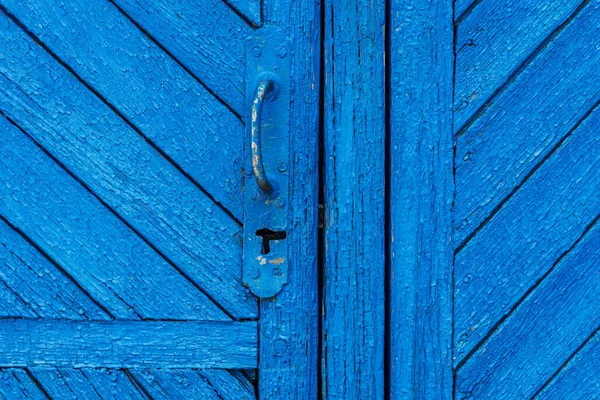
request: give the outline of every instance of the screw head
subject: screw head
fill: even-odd
[[[282,339],[279,339],[273,342],[273,348],[276,354],[283,354],[287,351],[288,345],[286,341]]]
[[[253,56],[256,57],[260,57],[262,53],[262,49],[260,47],[256,46],[254,47],[253,47],[251,51]]]
[[[283,273],[281,269],[279,268],[274,268],[273,271],[273,275],[278,278],[283,276]]]
[[[280,172],[284,172],[287,171],[287,164],[284,162],[282,161],[277,164],[277,168]]]

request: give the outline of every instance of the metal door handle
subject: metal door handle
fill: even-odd
[[[252,169],[254,177],[260,189],[268,196],[273,193],[273,185],[267,176],[262,157],[262,148],[261,141],[262,123],[261,119],[263,106],[266,101],[275,97],[278,87],[276,80],[270,77],[264,77],[258,84],[254,93],[251,109],[251,147]]]

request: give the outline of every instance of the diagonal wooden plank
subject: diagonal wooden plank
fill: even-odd
[[[562,259],[547,277],[491,336],[457,373],[456,384],[457,397],[517,399],[531,398],[554,373],[600,325],[600,274],[597,269],[600,264],[600,224],[596,224],[572,251]]]
[[[187,369],[169,370],[135,369],[130,372],[153,398],[168,399],[246,400],[257,399],[253,389],[225,370],[191,370]]]
[[[503,0],[499,1],[483,1],[456,29],[456,61],[454,131],[458,132],[523,63],[532,57],[532,53],[558,28],[575,13],[582,0],[570,0],[549,3],[532,0]]]
[[[262,25],[261,16],[261,4],[262,0],[222,0],[227,4],[233,9],[237,12],[249,23],[255,27]]]
[[[596,332],[590,339],[574,356],[569,362],[548,384],[535,398],[542,400],[565,399],[587,399],[592,400],[600,398],[600,363],[600,332]]]
[[[4,46],[0,61],[0,108],[42,146],[76,176],[149,243],[185,273],[206,293],[236,318],[251,318],[257,316],[257,302],[240,283],[241,271],[241,255],[240,228],[237,223],[133,130],[11,21],[0,15],[0,37]]]
[[[494,209],[536,166],[571,129],[584,117],[600,98],[600,53],[597,49],[600,39],[600,0],[592,0],[564,31],[553,40],[544,53],[535,60],[473,125],[457,141],[456,156],[455,243],[459,247],[482,223]]]
[[[85,294],[49,260],[45,257],[13,229],[0,219],[0,281],[8,288],[0,290],[0,317],[39,317],[44,318],[81,320],[85,319],[102,320],[110,319],[108,315]],[[28,312],[15,312],[12,307],[6,305],[6,300],[13,292],[26,305]],[[5,130],[4,137],[10,137]],[[0,127],[5,128],[4,124],[0,122]]]
[[[537,282],[583,233],[600,212],[600,136],[596,134],[600,126],[600,111],[596,111],[583,123],[503,207],[492,219],[455,258],[455,361],[459,365],[465,356],[488,334],[490,330],[533,285]]]
[[[220,0],[202,0],[194,2],[183,0],[110,0],[188,69],[229,105],[239,115],[244,115],[245,93],[245,39],[252,34],[253,29]]]
[[[0,398],[9,400],[18,399],[47,400],[48,398],[42,389],[38,387],[25,370],[17,368],[0,369]]]
[[[72,368],[100,367],[110,368],[256,368],[258,339],[256,322],[228,322],[184,321],[180,322],[158,321],[124,321],[102,322],[32,320],[0,320],[0,339],[3,345],[0,355],[0,366],[46,366]]]
[[[113,5],[82,0],[60,3],[50,0],[31,2],[5,0],[1,4],[49,49],[142,133],[192,177],[208,192],[241,220],[241,162],[244,127],[241,121],[181,67],[141,32]]]
[[[139,317],[157,319],[230,319],[217,306],[174,269],[149,246],[129,229],[94,197],[45,154],[25,135],[4,119],[0,119],[0,127],[3,137],[0,147],[0,213],[33,241],[115,317],[130,319]]]
[[[85,368],[81,369],[40,367],[30,368],[31,375],[32,374],[52,399],[111,399],[115,400],[130,399],[149,399],[136,386],[134,382],[130,380],[126,372],[122,370]]]
[[[457,23],[464,19],[468,16],[469,12],[476,8],[476,6],[485,0],[454,0],[454,19]],[[489,3],[490,1],[486,1]]]

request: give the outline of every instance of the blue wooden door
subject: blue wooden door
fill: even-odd
[[[316,291],[317,147],[318,55],[312,52],[319,25],[317,6],[285,2],[263,6],[260,0],[204,0],[192,2],[181,0],[21,1],[3,0],[0,6],[0,242],[0,395],[4,398],[160,398],[193,399],[312,398],[316,390]],[[243,282],[244,223],[253,212],[244,201],[245,194],[258,190],[248,169],[248,88],[255,78],[247,66],[248,55],[260,59],[260,49],[247,55],[246,44],[266,29],[276,29],[288,42],[278,44],[277,57],[297,72],[293,81],[284,75],[282,92],[294,93],[296,102],[280,95],[279,103],[291,116],[277,131],[279,141],[293,149],[289,158],[279,160],[279,173],[287,176],[286,203],[278,201],[280,222],[290,228],[284,243],[288,257],[287,282],[277,296],[261,301]]]
[[[454,229],[455,253],[454,282],[454,365],[456,372],[456,395],[460,398],[495,398],[592,399],[600,394],[600,336],[596,334],[600,326],[600,228],[597,224],[600,213],[600,114],[597,110],[600,96],[600,1],[576,1],[554,2],[457,2],[456,25],[456,64],[454,126],[456,142],[456,187]]]

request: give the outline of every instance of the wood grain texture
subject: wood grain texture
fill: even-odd
[[[452,273],[451,210],[453,195],[452,100],[453,44],[452,1],[434,1],[393,0],[391,4],[390,37],[390,171],[390,205],[391,209],[390,266],[390,398],[420,399],[425,398],[452,399],[451,339],[452,323]]]
[[[229,320],[228,316],[204,294],[195,287],[120,221],[95,198],[45,154],[24,134],[4,119],[0,119],[0,124],[5,139],[0,144],[0,214],[26,235],[68,273],[97,301],[101,304],[116,318],[134,319],[139,318],[166,319],[206,319]]]
[[[38,387],[25,370],[14,368],[0,369],[0,397],[4,399],[22,399],[47,400],[47,397],[42,390]]]
[[[244,80],[245,60],[244,42],[246,38],[252,34],[253,30],[248,24],[220,0],[202,0],[191,2],[184,0],[109,0],[120,8],[166,50],[178,60],[214,93],[221,98],[239,115],[244,115],[245,84]]]
[[[289,55],[292,80],[290,109],[289,148],[293,150],[289,161],[290,169],[288,237],[289,276],[288,283],[275,298],[260,301],[260,336],[259,397],[263,399],[317,399],[318,331],[319,310],[318,297],[317,245],[318,199],[318,161],[320,41],[320,4],[316,1],[285,1],[263,2],[264,23],[278,26],[291,41],[292,50]]]
[[[596,133],[600,127],[600,112],[596,111],[586,120],[540,168],[455,258],[455,363],[460,363],[471,350],[534,284],[540,280],[559,258],[585,232],[586,228],[600,213],[600,137]],[[557,322],[556,329],[563,329]]]
[[[592,0],[548,46],[512,83],[457,141],[456,158],[455,245],[460,246],[473,233],[492,212],[528,175],[600,100],[600,53],[597,49],[600,36],[600,1]]]
[[[11,227],[1,220],[0,223],[0,318],[13,317],[83,320],[87,319],[96,320],[108,320],[109,316],[89,297],[84,294],[68,276],[60,271],[61,270]],[[4,123],[0,122],[0,126],[4,131],[4,137],[7,137]]]
[[[563,369],[548,384],[539,394],[536,398],[541,400],[566,399],[570,398],[575,399],[588,399],[592,400],[600,398],[600,376],[597,371],[600,371],[600,333],[596,332],[584,346],[580,349]]]
[[[549,380],[558,369],[600,325],[600,274],[597,269],[600,264],[600,225],[596,224],[568,255],[564,257],[544,280],[491,336],[457,373],[457,397],[517,399],[532,398],[545,382]],[[600,179],[596,179],[596,188],[600,190]],[[584,399],[588,397],[568,397]]]
[[[140,388],[132,381],[126,371],[102,368],[83,368],[79,369],[63,368],[35,367],[29,369],[32,375],[51,398],[56,399],[84,399],[95,400],[110,399],[114,400],[129,399],[148,399]]]
[[[251,318],[257,316],[257,303],[241,284],[241,229],[237,223],[163,157],[139,135],[6,17],[1,16],[0,38],[4,41],[5,49],[0,59],[0,85],[4,88],[0,95],[0,109],[76,176],[125,222],[175,266],[189,276],[191,280],[235,318]]]
[[[247,400],[256,399],[253,386],[242,375],[234,371],[230,372],[225,370],[191,370],[187,369],[169,370],[161,370],[135,369],[130,372],[145,389],[150,396],[155,399],[184,399]]]
[[[261,6],[262,0],[224,0],[226,4],[230,5],[234,9],[238,12],[250,23],[254,26],[259,26],[262,24],[261,17]]]
[[[3,2],[3,6],[43,43],[116,109],[145,136],[173,160],[219,202],[240,219],[242,214],[241,203],[241,164],[244,123],[147,37],[113,5],[101,2],[75,1],[61,4],[51,0],[38,0],[34,2],[22,2],[9,0]]]
[[[514,72],[534,54],[536,49],[563,23],[575,12],[583,0],[570,0],[558,2],[549,2],[513,0],[503,0],[499,1],[482,1],[468,17],[457,26],[456,35],[456,65],[455,88],[454,131],[458,132],[467,122],[509,78]]]
[[[35,320],[0,320],[0,338],[4,344],[0,352],[0,364],[4,366],[45,366],[79,368],[89,367],[124,368],[150,367],[155,368],[256,368],[258,348],[257,322],[129,321],[100,322]]]
[[[485,4],[485,0],[454,0],[454,17],[455,21],[460,21],[460,19],[466,18],[468,14],[468,9],[474,9],[475,5],[480,4],[478,3],[484,2]]]
[[[384,389],[385,270],[385,126],[384,41],[385,3],[381,1],[349,2],[325,1],[325,68],[324,153],[325,226],[323,310],[323,396],[328,399],[384,399]]]

